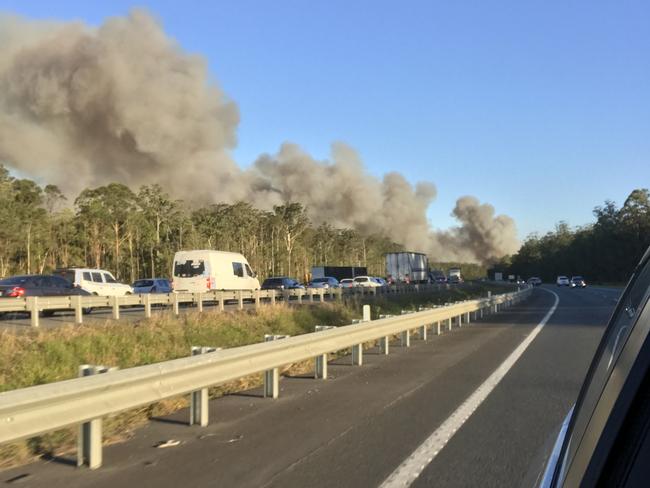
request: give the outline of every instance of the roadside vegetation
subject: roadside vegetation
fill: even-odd
[[[565,222],[558,223],[555,230],[542,235],[534,234],[530,235],[516,254],[495,265],[494,270],[525,277],[538,276],[547,282],[554,282],[558,275],[582,275],[589,284],[596,284],[620,286],[625,284],[645,251],[650,245],[650,193],[648,189],[638,189],[631,192],[620,208],[613,201],[607,201],[594,209],[595,222],[581,227],[572,228]]]
[[[143,185],[135,192],[123,184],[111,183],[100,187],[84,189],[72,202],[54,185],[41,186],[32,180],[13,178],[0,163],[0,277],[16,274],[48,273],[58,267],[90,267],[108,269],[120,280],[130,282],[138,278],[169,277],[174,253],[180,249],[213,249],[243,253],[260,277],[291,275],[304,282],[311,266],[332,264],[366,266],[370,274],[380,276],[384,274],[384,253],[402,250],[401,246],[381,235],[310,223],[304,206],[291,202],[275,206],[272,211],[258,210],[248,203],[197,205],[174,199],[158,185]]]
[[[265,334],[283,334],[296,335],[313,332],[315,325],[344,325],[361,316],[361,305],[370,303],[374,319],[381,314],[399,314],[403,310],[416,310],[420,307],[442,304],[485,295],[489,289],[495,294],[510,291],[508,287],[485,284],[467,284],[433,293],[413,293],[380,298],[299,306],[276,305],[262,307],[257,311],[220,312],[216,311],[190,312],[176,318],[170,313],[157,314],[151,319],[133,323],[107,321],[101,325],[72,325],[26,333],[6,331],[0,333],[0,392],[78,377],[78,365],[89,364],[116,366],[122,369],[188,356],[191,346],[207,346],[229,348],[260,342]],[[50,456],[70,451],[76,444],[76,429],[70,428],[9,445],[0,446],[0,467],[20,464],[40,456]],[[167,414],[187,406],[187,398],[175,398],[108,418],[104,421],[104,433],[107,443],[128,438],[136,427],[146,422],[149,418]],[[261,375],[254,376],[209,389],[212,397],[252,388],[261,384]],[[287,365],[285,372],[297,373],[310,371],[314,368],[310,360],[300,364]]]

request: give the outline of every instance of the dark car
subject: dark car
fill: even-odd
[[[546,467],[540,486],[546,488],[583,486],[626,487],[647,486],[650,477],[650,366],[650,249],[648,249],[625,289],[609,322],[586,377],[576,403],[565,419]]]
[[[339,282],[336,278],[330,277],[321,277],[319,278],[314,278],[308,285],[309,287],[314,288],[323,288],[327,289],[332,288],[339,288]]]
[[[296,289],[304,289],[304,286],[297,281],[291,278],[285,277],[271,277],[264,280],[264,281],[261,287],[262,290],[273,290]]]
[[[160,278],[154,278],[150,279],[144,279],[136,280],[132,285],[135,294],[158,293],[169,293],[173,292],[171,283],[168,279]]]
[[[0,280],[0,298],[16,298],[36,296],[43,297],[69,296],[76,295],[87,296],[91,294],[74,285],[62,277],[49,275],[25,275],[11,277]],[[56,310],[51,309],[42,311],[42,315],[47,316],[53,315]],[[89,313],[91,309],[85,309],[84,312]]]
[[[573,276],[570,281],[570,285],[569,283],[570,288],[584,288],[587,286],[586,282],[583,277],[579,276]]]

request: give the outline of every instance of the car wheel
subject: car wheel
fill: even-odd
[[[54,315],[55,311],[53,310],[42,310],[39,315],[42,317],[46,318],[47,317],[51,317]]]
[[[82,308],[82,313],[83,315],[87,315],[91,313],[93,309],[92,307]]]

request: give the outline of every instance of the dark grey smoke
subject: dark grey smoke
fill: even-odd
[[[433,231],[425,214],[436,194],[435,186],[424,181],[413,186],[399,173],[388,173],[381,181],[367,173],[355,150],[343,144],[333,144],[331,161],[317,161],[293,144],[284,144],[276,155],[262,155],[251,169],[242,172],[229,154],[235,144],[239,118],[238,107],[211,81],[204,59],[184,52],[148,13],[136,10],[125,17],[113,17],[96,29],[80,23],[35,22],[12,16],[0,17],[0,162],[48,182],[54,182],[70,193],[116,180],[132,185],[157,182],[179,197],[192,200],[233,202],[244,198],[265,209],[289,200],[305,204],[312,220],[367,231],[381,231],[411,249],[425,251],[438,260],[489,261],[515,251],[518,247],[514,223],[508,216],[494,216],[494,209],[470,196],[459,199],[453,213],[462,225],[446,232]]]

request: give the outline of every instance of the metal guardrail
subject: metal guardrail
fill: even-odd
[[[530,289],[482,299],[470,300],[447,306],[351,325],[229,349],[221,350],[158,363],[0,393],[0,443],[15,441],[73,425],[93,423],[94,428],[84,430],[93,434],[94,439],[85,438],[84,446],[79,455],[92,469],[101,466],[101,418],[172,397],[199,391],[256,373],[272,371],[268,377],[277,378],[277,369],[285,365],[313,358],[326,358],[327,353],[353,348],[353,364],[362,365],[363,344],[379,340],[383,353],[387,355],[390,336],[401,335],[403,346],[409,346],[410,331],[436,325],[439,334],[441,323],[446,323],[450,329],[455,317],[459,326],[473,314],[475,319],[482,317],[484,313],[494,313],[527,297]],[[277,396],[277,387],[265,385],[272,397]],[[208,423],[207,410],[201,413],[201,426]],[[369,319],[369,308],[364,311],[364,318]]]
[[[427,292],[441,289],[447,285],[425,284],[416,284],[412,285],[394,285],[382,287],[325,288],[315,288],[284,290],[255,290],[221,291],[214,290],[204,293],[177,292],[165,294],[143,294],[119,296],[55,296],[8,298],[0,298],[0,313],[13,312],[30,312],[32,327],[39,327],[39,314],[49,311],[75,310],[75,323],[79,324],[83,323],[84,310],[100,308],[111,308],[113,319],[120,319],[120,309],[126,307],[143,306],[145,310],[145,317],[151,317],[151,306],[173,307],[174,313],[179,314],[179,306],[183,304],[195,304],[199,312],[203,311],[204,304],[208,303],[218,305],[220,310],[224,310],[225,302],[235,302],[243,310],[245,301],[253,302],[257,308],[263,303],[275,303],[279,301],[298,303],[309,302],[320,302],[357,296],[377,296],[401,293]]]

